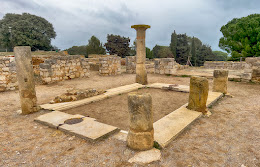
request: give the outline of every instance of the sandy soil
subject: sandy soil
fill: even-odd
[[[210,117],[202,117],[186,130],[166,148],[162,150],[162,160],[159,162],[154,162],[149,166],[188,166],[217,167],[228,166],[233,167],[244,165],[250,167],[260,167],[260,85],[247,83],[243,83],[229,82],[228,91],[234,96],[233,98],[225,97],[209,110],[213,113]],[[2,92],[0,95],[0,166],[139,166],[126,162],[136,153],[126,147],[126,143],[110,138],[97,143],[91,143],[34,122],[33,119],[46,112],[40,112],[24,116],[18,115],[15,111],[19,109],[19,96],[17,91]],[[38,102],[43,104],[51,100],[56,96],[64,92],[70,88],[97,88],[106,89],[123,85],[134,83],[135,75],[131,74],[123,74],[119,76],[109,77],[101,77],[92,72],[90,79],[76,79],[46,86],[42,85],[36,87],[37,92]],[[170,76],[149,74],[149,83],[157,82],[189,85],[189,78],[174,77]],[[212,85],[211,79],[209,84]]]
[[[127,94],[123,94],[114,97],[90,104],[65,111],[64,112],[71,114],[79,114],[93,118],[97,118],[97,121],[118,127],[124,130],[128,130],[129,125],[128,102],[127,98]],[[146,93],[150,93],[152,97],[153,106],[154,122],[167,115],[183,105],[188,102],[188,93],[184,93],[180,92],[157,89],[145,88],[147,89],[142,89],[135,92]]]

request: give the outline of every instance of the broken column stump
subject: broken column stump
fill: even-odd
[[[150,28],[150,26],[148,25],[133,25],[130,27],[135,29],[137,33],[136,42],[136,81],[137,83],[145,85],[148,84],[147,75],[146,67],[145,66],[146,54],[145,39],[145,35],[146,29]]]
[[[127,138],[127,145],[131,148],[135,150],[147,150],[153,148],[154,142],[154,135],[153,122],[152,101],[151,95],[148,93],[144,93],[142,94],[134,92],[135,93],[129,93],[128,96],[128,107],[130,118],[130,126]]]
[[[216,92],[220,92],[226,94],[227,94],[227,90],[228,76],[228,70],[214,70],[213,77],[213,91]]]
[[[206,113],[206,106],[208,95],[209,88],[209,84],[207,79],[203,77],[191,77],[190,81],[190,85],[189,102],[187,108],[191,110],[200,111],[198,112]]]
[[[28,46],[16,46],[18,47],[14,47],[15,61],[16,61],[17,75],[19,90],[21,106],[22,114],[29,114],[35,112],[39,110],[39,106],[37,106],[37,99],[35,89],[35,85],[33,69],[32,65],[31,48]]]

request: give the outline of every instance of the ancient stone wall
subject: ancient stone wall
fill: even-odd
[[[205,61],[204,64],[204,68],[209,69],[221,69],[238,70],[243,70],[250,67],[249,66],[246,62],[241,62],[225,61]]]
[[[54,56],[46,55],[32,55],[32,59],[33,69],[35,75],[40,75],[40,68],[39,66],[42,62],[43,64],[45,60],[50,58]]]
[[[136,56],[126,56],[126,73],[128,73],[132,74],[136,73]],[[154,61],[152,60],[146,59],[145,65],[147,73],[154,73]]]
[[[136,71],[136,56],[126,56],[126,73],[135,73]]]
[[[244,60],[246,61],[241,62],[223,61],[213,61],[211,62],[207,61],[204,63],[204,67],[208,69],[223,69],[236,70],[240,70],[241,72],[241,77],[242,81],[249,81],[260,82],[260,57],[249,57]]]
[[[76,78],[89,77],[89,66],[88,59],[82,57],[78,55],[71,55],[69,56],[60,56],[54,57],[50,59],[46,59],[43,63],[39,65],[40,67],[40,75],[42,80],[44,84],[47,84],[64,80]]]
[[[177,65],[174,58],[162,58],[158,59],[155,59],[154,65],[155,63],[154,69],[155,67],[155,73],[158,74],[174,74],[176,72],[177,68],[177,66],[175,65]]]
[[[0,92],[8,90],[16,90],[14,89],[18,88],[18,84],[16,76],[16,70],[15,61],[14,57],[0,57]]]
[[[244,69],[244,73],[242,75],[242,79],[247,80],[245,81],[250,80],[254,82],[259,82],[260,84],[260,57],[249,57],[245,59],[245,61],[249,66],[249,68]]]
[[[102,75],[106,76],[109,75],[116,75],[121,74],[121,59],[120,57],[113,55],[109,55],[111,56],[100,57],[99,60],[99,74]]]
[[[145,65],[147,73],[166,74],[174,74],[176,70],[180,70],[185,69],[189,67],[188,65],[181,65],[175,62],[174,58],[159,58],[155,59],[150,59],[152,60],[146,59]],[[134,56],[127,56],[126,59],[126,73],[135,73],[136,67],[136,57]]]

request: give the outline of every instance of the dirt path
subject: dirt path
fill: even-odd
[[[150,166],[214,166],[241,166],[242,164],[249,167],[260,167],[260,161],[260,85],[244,83],[229,82],[228,90],[235,98],[230,98],[226,97],[223,99],[211,109],[212,115],[208,118],[201,118],[197,121],[187,130],[162,151],[162,161],[150,164]],[[19,108],[19,96],[17,90],[8,92],[0,93],[0,166],[136,166],[127,162],[135,153],[128,149],[125,143],[111,138],[97,143],[90,143],[86,141],[36,123],[32,120],[45,112],[40,112],[25,116],[18,115],[15,111]],[[39,104],[42,104],[52,100],[55,96],[65,92],[68,88],[95,88],[106,89],[123,85],[134,83],[135,75],[129,74],[125,74],[113,77],[101,77],[92,72],[90,79],[77,79],[63,82],[47,86],[42,85],[36,87]],[[189,78],[174,77],[162,75],[149,74],[149,83],[157,82],[189,85]]]

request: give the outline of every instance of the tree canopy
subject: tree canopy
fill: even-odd
[[[73,46],[70,48],[65,50],[71,55],[84,55],[86,58],[87,54],[87,51],[86,53],[87,48],[86,47],[88,46],[85,45],[81,45],[83,46]]]
[[[174,53],[176,53],[175,58],[176,62],[180,64],[186,64],[188,59],[189,58],[190,58],[191,64],[194,66],[203,66],[204,62],[206,61],[210,61],[214,60],[214,61],[218,60],[222,60],[224,59],[213,54],[213,53],[210,46],[203,44],[199,38],[187,36],[186,34],[177,34],[174,30],[174,33],[172,33],[171,38],[170,48],[174,55]],[[158,52],[157,50],[160,50],[160,46],[156,45],[154,49],[155,49],[154,54],[156,56]]]
[[[248,16],[240,18],[235,18],[230,21],[225,25],[222,26],[220,30],[224,36],[220,38],[219,43],[219,47],[224,50],[231,54],[231,60],[239,60],[241,56],[242,57],[245,57],[260,56],[260,14],[252,14]]]
[[[93,36],[89,39],[88,44],[86,47],[86,51],[87,55],[92,54],[104,54],[106,53],[105,49],[100,41],[97,37]]]
[[[129,56],[130,51],[129,42],[130,44],[130,39],[125,37],[122,37],[118,35],[112,35],[114,34],[109,35],[108,33],[107,38],[107,43],[105,43],[106,50],[108,51],[110,55],[116,54],[120,57],[125,58],[123,57]]]
[[[213,53],[215,56],[214,62],[215,61],[226,61],[228,58],[228,54],[226,52],[218,51],[213,51]]]
[[[176,58],[177,43],[177,35],[175,31],[175,29],[173,34],[172,32],[171,38],[170,49],[175,58]]]
[[[151,50],[149,49],[151,48],[146,47],[146,58],[153,59],[154,57],[153,51]]]
[[[45,19],[41,17],[27,13],[19,14],[15,14],[7,13],[0,22],[0,42],[2,46],[7,48],[10,50],[12,50],[14,46],[31,46],[32,50],[51,50],[52,48],[51,43],[51,39],[56,37],[56,32],[55,32],[52,24],[50,23]]]

